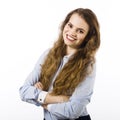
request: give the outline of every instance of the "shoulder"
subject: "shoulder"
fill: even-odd
[[[96,62],[93,63],[93,62],[89,64],[87,68],[87,72],[88,76],[90,76],[96,73]]]
[[[49,48],[45,50],[40,56],[37,62],[37,64],[43,64],[45,60],[46,59],[48,54],[50,50],[50,48]]]

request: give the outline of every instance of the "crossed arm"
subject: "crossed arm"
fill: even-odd
[[[67,102],[69,99],[69,97],[64,95],[60,95],[54,96],[56,95],[52,95],[49,93],[48,92],[45,98],[44,103],[42,105],[43,108],[46,109],[47,109],[47,105],[49,104],[53,104],[58,103]],[[43,86],[41,82],[38,82],[34,84],[34,88],[35,87],[38,89],[42,90],[43,88]]]
[[[52,94],[47,93],[43,102],[41,104],[38,100],[39,95],[43,92],[45,92],[41,89],[43,89],[43,85],[39,82],[38,77],[36,74],[36,71],[35,73],[33,72],[27,79],[23,86],[20,89],[20,95],[22,100],[36,105],[39,106],[40,104],[43,108],[48,110],[54,116],[56,116],[61,119],[72,118],[76,118],[80,116],[85,107],[90,101],[91,95],[92,95],[94,79],[94,74],[93,74],[85,79],[83,83],[78,85],[78,86],[75,90],[73,94],[70,98],[66,96],[60,95],[56,96],[50,95]]]

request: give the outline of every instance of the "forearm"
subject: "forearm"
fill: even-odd
[[[51,104],[47,106],[44,106],[44,109],[47,109],[48,111],[59,119],[75,119],[82,115],[86,106],[89,102],[88,100],[83,101],[71,100],[70,101],[61,103],[59,104],[60,103],[56,104]]]
[[[27,86],[22,86],[19,91],[20,95],[22,101],[25,101],[36,105],[39,106],[40,104],[37,100],[38,96],[41,91],[37,89],[33,86],[29,86],[25,85]]]
[[[46,96],[45,100],[45,104],[52,104],[65,102],[69,100],[69,97],[67,96],[60,95],[54,96],[56,95],[51,95],[49,92]]]
[[[51,94],[44,91],[43,91],[39,94],[38,98],[38,102],[39,100],[41,103],[41,100],[43,104],[50,104],[61,103],[69,100],[69,97],[64,95],[51,95]],[[41,82],[37,82],[34,86],[35,87],[38,89],[42,90],[43,88],[43,86]]]

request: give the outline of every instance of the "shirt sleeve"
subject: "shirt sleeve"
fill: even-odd
[[[86,106],[90,101],[92,93],[93,93],[93,89],[95,77],[95,66],[94,69],[92,73],[80,84],[78,85],[73,94],[70,98],[68,102],[60,103],[56,104],[52,104],[48,105],[48,111],[59,119],[75,119],[84,114],[83,112],[85,112]]]
[[[41,91],[39,95],[37,101],[42,104],[43,104],[46,96],[48,92],[44,91]]]
[[[44,62],[46,55],[47,57],[48,50],[44,52],[40,57],[35,66],[33,70],[28,76],[23,85],[23,86],[20,87],[19,91],[21,99],[21,100],[34,104],[38,106],[42,104],[41,103],[44,101],[46,94],[47,93],[43,91],[39,89],[38,89],[35,87],[34,86],[35,83],[39,81],[39,79],[41,71],[41,66]],[[43,101],[38,100],[40,99]]]

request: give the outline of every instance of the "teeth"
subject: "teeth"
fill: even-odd
[[[72,37],[68,36],[67,35],[68,39],[73,40],[74,40]]]

